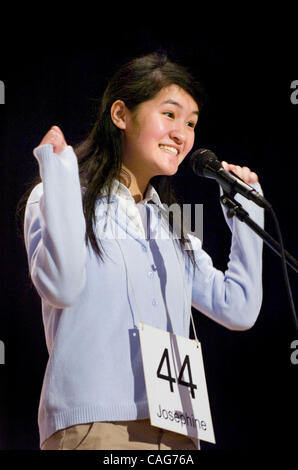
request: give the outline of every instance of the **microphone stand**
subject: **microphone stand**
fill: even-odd
[[[242,205],[233,199],[236,193],[232,191],[229,195],[226,191],[220,198],[222,204],[228,209],[227,214],[228,218],[235,216],[240,220],[246,223],[254,232],[258,234],[271,249],[281,257],[282,257],[280,244],[275,240],[264,230],[250,218],[248,212],[243,209]],[[298,262],[291,254],[284,250],[286,262],[290,267],[298,273]]]

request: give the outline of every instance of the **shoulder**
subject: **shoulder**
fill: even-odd
[[[188,245],[188,249],[191,250],[195,251],[203,249],[202,248],[202,244],[201,240],[197,237],[188,233],[187,233]]]
[[[34,187],[30,193],[30,194],[27,201],[27,205],[29,204],[38,203],[43,193],[43,183],[41,182]]]

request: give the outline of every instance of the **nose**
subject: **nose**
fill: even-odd
[[[181,145],[185,143],[186,139],[185,131],[181,128],[176,127],[170,131],[170,136],[171,138],[176,144]]]

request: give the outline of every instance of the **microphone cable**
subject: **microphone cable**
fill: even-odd
[[[283,240],[278,219],[272,207],[269,209],[274,221],[279,241],[280,245],[280,249],[282,266],[284,278],[286,286],[287,293],[290,305],[290,308],[293,320],[297,335],[298,335],[298,325],[297,316],[294,303],[292,292],[288,275],[288,273],[284,247]]]

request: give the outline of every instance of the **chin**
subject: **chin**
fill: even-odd
[[[178,169],[171,171],[161,171],[155,174],[153,177],[156,176],[172,176],[177,173]]]
[[[164,172],[164,175],[167,176],[172,176],[177,173],[178,169],[178,166],[177,168],[170,170],[170,169]]]
[[[171,176],[177,173],[179,166],[171,166],[173,167],[169,167],[161,169],[160,170],[158,174],[159,175],[167,176]]]

